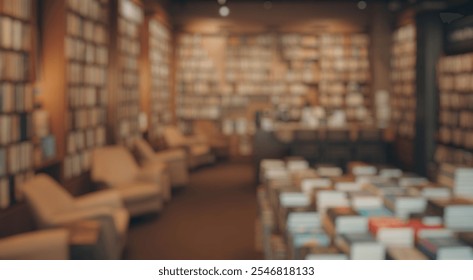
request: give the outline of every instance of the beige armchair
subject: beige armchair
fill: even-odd
[[[206,143],[204,138],[200,136],[187,136],[183,135],[177,127],[173,126],[167,126],[164,131],[164,138],[166,143],[169,148],[184,148],[188,156],[188,164],[189,168],[194,168],[215,162],[215,157],[211,151],[210,146]]]
[[[93,181],[103,187],[117,190],[131,216],[137,216],[149,213],[158,212],[163,209],[164,201],[170,197],[170,185],[166,175],[166,164],[156,165],[155,164],[140,168],[131,154],[126,148],[119,146],[108,146],[96,149],[93,153],[92,157],[91,176]]]
[[[187,159],[185,151],[181,149],[172,149],[163,151],[155,152],[149,144],[143,139],[136,139],[134,147],[134,151],[141,165],[144,166],[152,165],[162,163],[166,163],[168,167],[170,180],[172,187],[179,187],[186,186],[189,182],[189,174],[187,166]]]
[[[24,233],[9,237],[0,239],[0,260],[65,260],[69,259],[68,231],[64,229],[51,229],[49,230],[43,230],[32,232]]]
[[[72,197],[66,190],[50,177],[44,174],[40,174],[27,181],[23,186],[24,195],[28,204],[32,210],[37,226],[42,229],[65,226],[78,221],[87,220],[95,220],[100,221],[104,244],[100,246],[104,248],[103,257],[109,259],[118,259],[121,255],[126,242],[126,238],[129,220],[129,215],[123,205],[117,192],[113,191],[105,191],[88,194],[77,198]]]

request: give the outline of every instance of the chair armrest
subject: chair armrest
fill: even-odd
[[[84,195],[76,199],[74,205],[78,209],[84,209],[104,206],[114,208],[120,208],[124,206],[121,200],[118,192],[114,190],[104,190]]]
[[[68,238],[69,234],[67,230],[63,229],[55,229],[51,230],[45,230],[21,234],[6,238],[0,240],[0,259],[19,260],[64,260],[69,259],[69,253]]]
[[[81,220],[90,219],[109,218],[113,220],[113,208],[102,206],[104,207],[97,207],[85,209],[79,209],[63,213],[56,214],[49,223],[52,226],[56,226],[70,223]]]
[[[138,181],[155,183],[159,182],[162,176],[167,172],[168,168],[167,163],[163,162],[159,162],[151,161],[145,164],[139,171],[136,177]]]

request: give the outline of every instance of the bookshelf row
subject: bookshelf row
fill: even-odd
[[[439,113],[437,143],[437,147],[435,161],[439,164],[442,162],[447,162],[472,166],[473,164],[473,97],[473,87],[471,81],[471,76],[473,73],[473,53],[466,53],[464,54],[445,56],[441,57],[437,66],[437,78],[439,90]]]
[[[139,116],[143,110],[141,102],[150,103],[148,132],[150,136],[160,133],[163,125],[172,122],[171,67],[172,35],[166,21],[152,19],[154,12],[147,15],[150,33],[145,37],[142,33],[145,24],[144,5],[142,1],[126,0],[45,0],[39,6],[35,0],[0,1],[0,209],[7,208],[21,200],[21,183],[36,172],[47,170],[57,174],[63,183],[88,176],[93,149],[112,143],[130,144],[134,138],[142,137],[143,127],[140,127]],[[146,56],[151,62],[147,70],[141,67],[140,57],[144,52],[141,45],[143,40],[150,40]],[[145,96],[142,90],[140,76],[148,71],[152,78],[145,82],[152,90],[151,96]],[[35,17],[41,13],[42,24],[37,26]]]
[[[401,27],[396,30],[393,35],[393,41],[391,63],[391,83],[392,91],[391,100],[392,124],[398,137],[409,139],[415,138],[416,106],[416,28],[412,23]]]
[[[7,0],[0,2],[0,209],[6,208],[13,202],[21,200],[21,183],[33,174],[34,166],[33,156],[35,147],[33,140],[33,125],[32,121],[34,104],[32,86],[32,75],[31,71],[33,56],[32,52],[33,38],[32,28],[34,1],[30,0],[21,0],[17,1]]]
[[[290,108],[301,109],[304,103],[299,101],[313,95],[317,96],[316,104],[332,110],[342,110],[346,112],[349,120],[361,122],[372,119],[370,91],[370,67],[368,54],[369,40],[365,34],[331,34],[313,35],[300,33],[280,34],[228,35],[217,36],[222,42],[223,50],[212,50],[223,54],[224,61],[217,60],[207,47],[205,35],[194,33],[184,33],[179,36],[177,50],[178,68],[177,89],[178,107],[183,107],[177,115],[187,119],[215,118],[225,115],[225,109],[212,108],[220,103],[207,96],[267,96],[271,98],[278,95],[291,97],[284,99]],[[251,107],[252,102],[245,103]],[[282,104],[274,103],[275,107]],[[283,99],[277,99],[278,103]],[[201,101],[197,102],[198,97]]]

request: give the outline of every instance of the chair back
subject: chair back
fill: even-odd
[[[124,147],[116,145],[118,146],[108,146],[95,149],[92,156],[91,176],[93,182],[100,183],[104,183],[110,187],[114,187],[132,182],[136,177],[139,171],[139,167],[136,162],[132,154]]]
[[[24,183],[23,188],[24,197],[31,208],[36,221],[39,227],[47,227],[52,224],[52,220],[56,214],[70,210],[74,207],[74,198],[60,185],[52,178],[45,174],[39,174]]]

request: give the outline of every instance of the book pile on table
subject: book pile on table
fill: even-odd
[[[416,259],[473,259],[473,199],[457,195],[466,192],[465,175],[459,175],[467,172],[463,169],[448,186],[440,179],[438,183],[430,182],[425,178],[414,174],[405,173],[395,167],[370,165],[363,162],[352,162],[347,166],[348,174],[343,174],[341,167],[324,164],[312,166],[302,158],[292,158],[281,160],[265,160],[261,161],[260,176],[262,184],[258,191],[263,248],[267,259],[324,259],[331,260],[358,259],[362,260],[399,259],[409,260]]]

